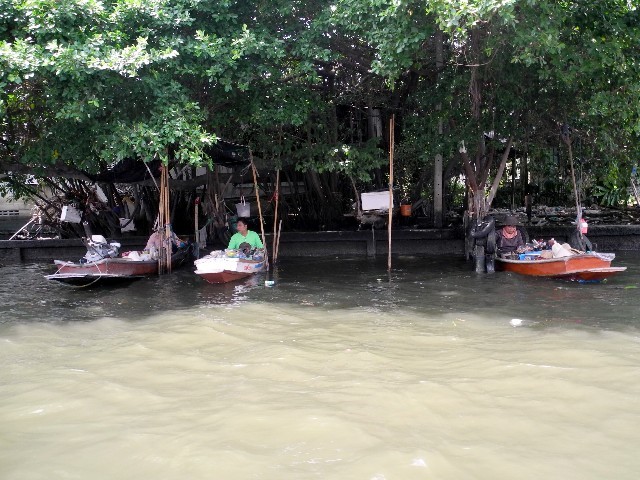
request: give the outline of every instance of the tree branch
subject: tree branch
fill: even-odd
[[[0,163],[0,177],[6,177],[9,172],[18,174],[29,175],[33,175],[37,177],[57,177],[84,180],[85,181],[92,182],[88,176],[87,173],[64,164],[59,164],[48,166],[40,166],[36,167],[29,165],[17,163]]]
[[[476,192],[478,190],[478,186],[476,178],[475,173],[471,165],[466,149],[464,147],[460,149],[460,154],[463,161],[463,164],[466,176],[470,186],[473,192]]]
[[[505,169],[507,161],[510,151],[512,144],[513,137],[509,137],[504,151],[502,155],[501,161],[492,186],[488,197],[486,202],[486,206],[487,210],[489,209],[493,200],[495,196]]]

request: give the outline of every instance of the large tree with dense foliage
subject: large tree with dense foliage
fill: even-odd
[[[464,167],[478,211],[486,210],[500,183],[510,145],[529,153],[533,165],[541,164],[547,148],[559,145],[559,124],[570,124],[596,183],[608,178],[618,182],[638,152],[640,83],[638,73],[639,17],[637,0],[607,0],[593,3],[556,0],[467,0],[463,2],[402,0],[271,1],[121,0],[108,2],[95,0],[0,0],[0,166],[2,171],[69,174],[95,170],[123,158],[159,159],[194,164],[208,162],[207,147],[219,137],[250,145],[257,156],[272,167],[289,166],[308,172],[308,187],[318,195],[309,204],[331,204],[342,187],[373,179],[384,185],[384,175],[376,169],[386,162],[384,138],[367,138],[366,117],[374,108],[381,110],[385,125],[390,113],[397,114],[398,161],[416,198],[430,181],[434,153],[442,153],[447,161],[446,176],[455,177]],[[336,203],[325,216],[339,215],[341,204]],[[459,155],[463,141],[467,155]]]

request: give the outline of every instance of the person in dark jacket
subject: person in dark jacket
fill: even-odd
[[[514,215],[506,215],[504,222],[504,226],[496,232],[496,245],[499,255],[526,251],[525,250],[526,245],[522,233],[517,229],[518,221]]]

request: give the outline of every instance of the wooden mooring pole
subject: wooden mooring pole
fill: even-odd
[[[389,170],[389,201],[388,224],[388,269],[390,272],[392,265],[391,255],[392,249],[392,231],[393,209],[393,184],[394,180],[393,171],[394,143],[394,128],[395,114],[392,114],[390,119],[389,138],[390,149],[389,150],[389,157],[390,161]]]
[[[257,180],[257,171],[253,160],[252,151],[249,152],[250,158],[251,166],[253,174],[254,185],[259,214],[260,225],[262,242],[264,247],[265,260],[266,270],[269,271],[269,265],[268,250],[266,247],[266,241],[264,229],[264,225],[261,204],[259,193],[259,188]]]

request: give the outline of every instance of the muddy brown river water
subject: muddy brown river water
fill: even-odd
[[[89,480],[138,479],[358,479],[369,480],[426,479],[563,479],[637,479],[640,463],[640,254],[624,253],[613,263],[629,269],[599,286],[520,277],[512,274],[476,275],[464,260],[426,257],[397,257],[389,275],[385,260],[339,258],[283,259],[276,271],[243,283],[221,286],[206,284],[188,269],[121,287],[77,291],[42,279],[54,269],[44,264],[12,265],[0,269],[0,477],[4,480],[76,479]],[[265,288],[265,278],[276,284]]]

